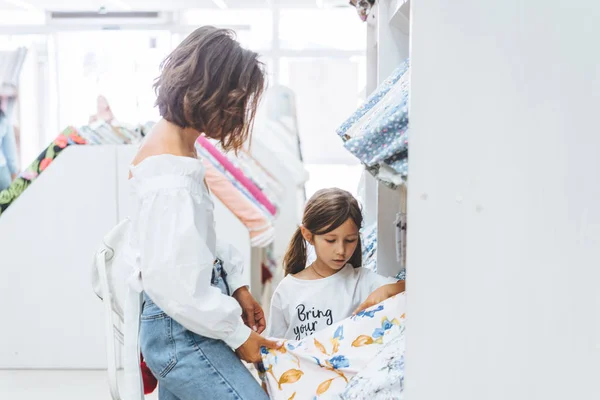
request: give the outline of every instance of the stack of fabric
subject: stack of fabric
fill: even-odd
[[[36,180],[41,173],[52,163],[65,148],[72,145],[81,145],[87,143],[85,139],[79,135],[77,130],[73,127],[66,127],[56,138],[12,183],[8,188],[0,192],[0,216],[4,213],[9,206],[19,197],[32,182]]]
[[[390,187],[395,188],[403,184],[408,174],[408,106],[409,84],[409,64],[408,59],[388,77],[376,90],[360,108],[337,129],[337,133],[344,141],[344,146],[366,166],[367,170],[383,183]]]
[[[120,145],[123,144],[136,144],[140,143],[144,135],[142,126],[135,127],[131,127],[123,125],[118,125],[110,124],[101,120],[99,121],[93,122],[89,125],[83,126],[78,129],[79,135],[86,139],[87,143],[95,145],[108,144]]]
[[[17,178],[12,183],[8,188],[0,192],[0,216],[19,197],[32,182],[36,180],[61,153],[67,147],[73,145],[81,145],[126,144],[139,143],[143,136],[144,132],[142,127],[130,127],[122,125],[111,125],[103,121],[98,121],[89,125],[78,128],[70,126],[63,130]]]
[[[280,186],[277,181],[254,160],[248,153],[240,152],[237,157],[225,154],[206,138],[202,135],[197,142],[196,148],[205,165],[207,182],[214,195],[248,227],[250,234],[252,247],[266,247],[274,241],[274,233],[273,222],[277,215],[279,202],[277,194],[281,192]]]

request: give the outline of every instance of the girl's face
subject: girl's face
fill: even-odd
[[[306,229],[302,228],[303,235],[307,241],[314,245],[317,259],[322,264],[336,271],[342,269],[354,253],[358,245],[359,231],[353,220],[349,218],[340,226],[331,232],[321,235],[313,235]]]

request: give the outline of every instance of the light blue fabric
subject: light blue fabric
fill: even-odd
[[[377,105],[406,72],[409,68],[409,60],[406,60],[402,65],[392,72],[392,74],[381,84],[377,88],[369,97],[365,103],[360,107],[345,121],[340,126],[336,131],[341,137],[346,139],[346,134],[355,123],[360,120],[363,116]]]
[[[409,72],[408,69],[389,92],[385,100],[378,105],[378,109],[370,113],[368,122],[362,121],[360,126],[353,131],[351,137],[345,142],[344,146],[367,166],[373,166],[399,154],[407,150],[408,146],[408,94]]]
[[[395,172],[404,177],[408,177],[408,156],[407,152],[402,152],[404,153],[399,153],[385,160],[384,163],[392,168]]]
[[[10,122],[4,113],[0,112],[0,167],[6,166],[11,174],[16,174],[18,171],[17,152],[15,136]]]
[[[401,281],[405,281],[406,279],[406,269],[404,268],[397,274],[395,278]]]
[[[377,227],[376,225],[363,233],[363,244],[362,242],[363,249],[362,259],[363,259],[362,267],[372,270],[373,272],[377,272],[376,254],[377,246]]]
[[[186,400],[209,399],[232,400],[268,400],[268,397],[257,381],[230,348],[222,341],[200,336],[188,330],[163,312],[145,293],[144,304],[141,318],[140,339],[141,350],[146,363],[159,383],[159,400]],[[226,275],[218,259],[213,268],[212,285],[221,289],[222,293],[229,295],[229,290],[226,280]]]
[[[344,146],[364,164],[367,171],[383,184],[393,189],[403,184],[408,176],[408,149],[409,131],[408,108],[410,65],[408,59],[386,79],[360,108],[337,129],[337,133],[344,139]]]

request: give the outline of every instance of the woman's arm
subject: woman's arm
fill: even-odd
[[[242,309],[242,318],[245,324],[250,328],[260,334],[266,329],[266,322],[263,309],[252,295],[248,289],[249,285],[244,274],[244,261],[240,253],[232,246],[223,242],[217,242],[217,256],[223,263],[223,268],[227,274],[226,279],[231,294],[238,302]]]

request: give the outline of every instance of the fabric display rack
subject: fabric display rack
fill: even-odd
[[[365,244],[363,252],[364,266],[385,275],[404,277],[406,266],[406,189],[408,177],[409,124],[408,111],[410,64],[407,57],[380,81],[377,86],[373,88],[365,103],[340,125],[336,132],[344,142],[344,147],[365,166],[365,172],[369,177],[363,177],[363,183],[367,178],[375,182],[361,189],[377,193],[373,196],[366,195],[366,213],[376,214],[376,218],[367,218],[367,224],[362,233]],[[386,40],[382,33],[385,29],[375,27],[389,2],[383,1],[371,9],[372,14],[367,19],[370,24],[369,29],[379,33],[379,40]],[[370,47],[368,57],[382,57],[371,47],[376,46],[382,47],[383,43],[377,42]],[[390,209],[385,209],[385,197],[391,197],[392,202],[398,200]],[[391,241],[392,246],[382,249],[378,245],[383,237],[386,246]],[[368,71],[376,77],[383,77],[383,71]],[[375,199],[372,203],[367,202],[370,197]],[[384,265],[378,269],[378,263]],[[376,63],[383,60],[377,59]]]
[[[142,126],[134,129],[124,126],[116,126],[110,125],[104,122],[99,122],[90,125],[77,128],[70,126],[66,128],[41,152],[37,158],[24,169],[8,188],[0,192],[0,217],[17,199],[48,167],[67,147],[75,145],[123,145],[139,143],[144,134]]]

